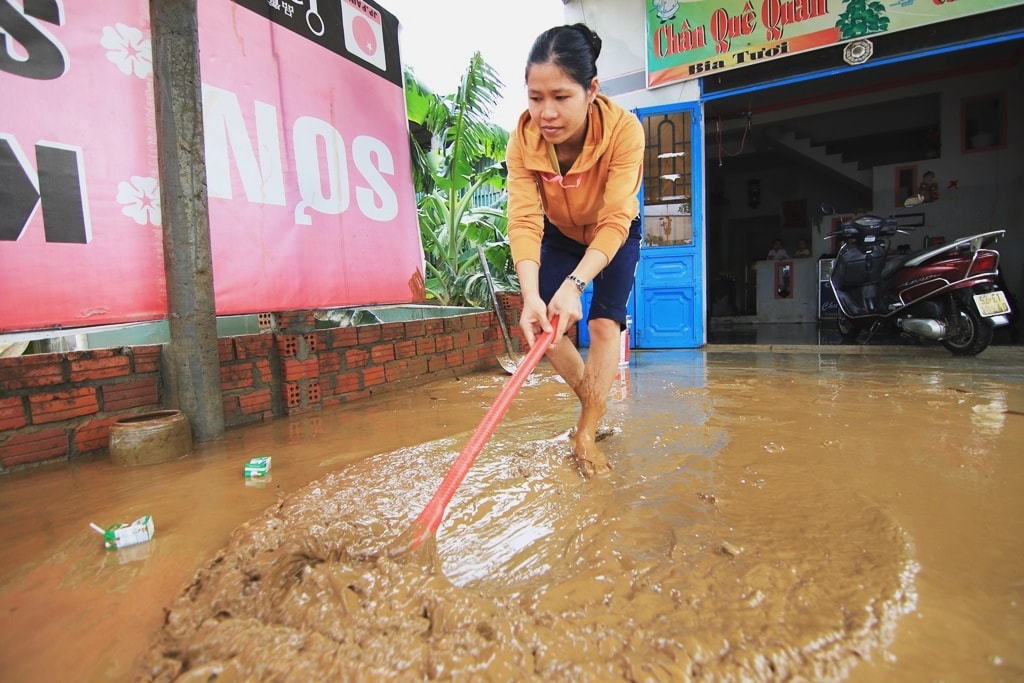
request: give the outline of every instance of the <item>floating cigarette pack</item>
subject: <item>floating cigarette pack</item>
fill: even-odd
[[[154,525],[151,515],[146,515],[129,524],[120,523],[112,525],[105,530],[95,524],[89,524],[93,529],[104,535],[104,547],[109,550],[122,548],[146,542],[152,539],[154,531]]]
[[[264,477],[269,473],[271,465],[271,456],[261,456],[249,460],[244,467],[244,474],[245,478]]]

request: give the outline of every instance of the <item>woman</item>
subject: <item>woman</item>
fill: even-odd
[[[608,471],[611,465],[595,446],[598,423],[606,411],[608,395],[616,374],[621,330],[625,328],[627,300],[634,280],[641,239],[638,192],[641,184],[644,135],[639,119],[598,92],[596,65],[602,40],[584,24],[553,27],[539,36],[530,51],[526,69],[528,107],[511,136],[507,150],[508,182],[508,235],[523,298],[520,327],[531,348],[540,332],[552,330],[551,318],[560,318],[547,357],[579,398],[581,409],[575,431],[573,452],[585,477]],[[594,290],[587,323],[591,342],[586,362],[564,332],[582,317],[581,295],[592,281]]]

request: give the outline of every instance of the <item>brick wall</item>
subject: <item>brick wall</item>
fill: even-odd
[[[459,374],[498,366],[496,357],[506,351],[496,316],[490,311],[450,317],[316,330],[311,312],[276,313],[277,331],[218,339],[225,423],[228,427],[350,403],[370,396]],[[58,462],[108,448],[110,424],[123,417],[174,407],[164,393],[161,372],[162,345],[150,345],[0,358],[0,474],[40,463]],[[499,294],[516,349],[523,348],[516,323],[521,304],[518,294]]]
[[[157,408],[160,403],[160,345],[34,355],[0,359],[0,473],[29,464],[62,459],[108,446],[109,425],[120,417]]]

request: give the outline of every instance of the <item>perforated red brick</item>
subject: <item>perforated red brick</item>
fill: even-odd
[[[277,343],[279,352],[282,357],[294,357],[298,351],[298,337],[295,335],[279,335],[277,338]]]
[[[318,381],[310,381],[308,389],[308,399],[310,404],[321,402],[321,396],[320,385]]]
[[[301,406],[302,390],[298,384],[291,383],[293,384],[287,384],[285,388],[286,398],[286,404],[289,408]]]

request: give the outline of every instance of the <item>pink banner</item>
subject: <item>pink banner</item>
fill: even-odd
[[[63,3],[56,0],[0,4],[0,331],[83,326],[165,318],[166,304],[155,149],[148,5],[147,0],[115,0]]]
[[[222,313],[421,301],[423,257],[418,231],[404,99],[397,49],[397,20],[358,0],[307,2],[240,0],[200,3],[199,27],[211,227],[217,309]]]
[[[397,19],[365,0],[228,0],[198,3],[211,239],[217,313],[224,314],[422,301],[423,256],[419,238],[397,38]],[[147,0],[106,0],[96,3],[37,0],[26,7],[0,0],[0,111],[0,332],[98,325],[164,319],[167,314],[154,125],[152,64]]]

